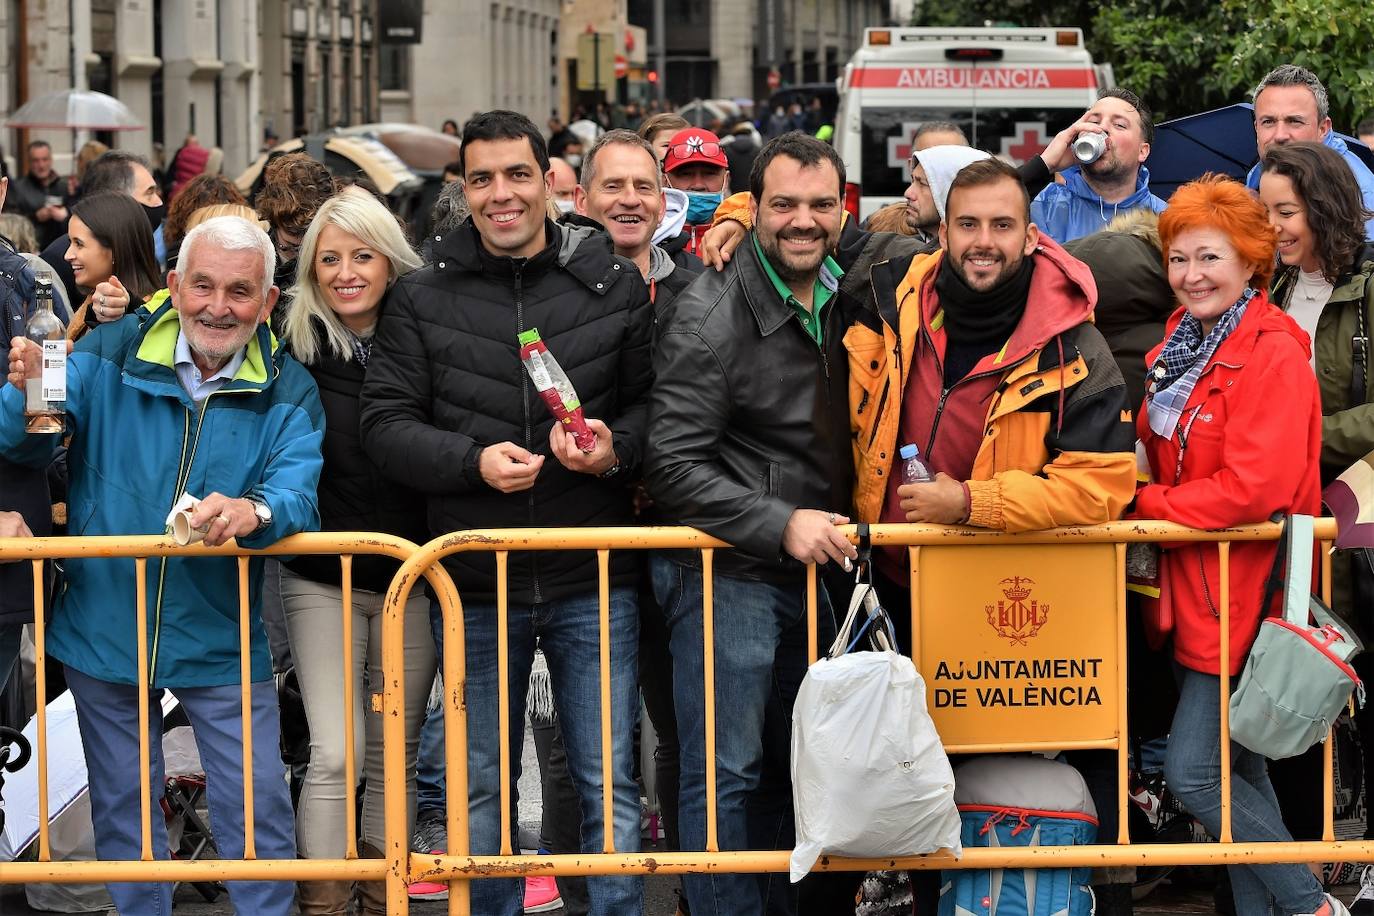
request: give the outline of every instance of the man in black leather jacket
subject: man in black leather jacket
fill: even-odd
[[[791,829],[790,792],[769,793],[780,804],[756,818],[760,773],[787,759],[787,727],[765,729],[765,721],[787,722],[806,664],[805,563],[835,561],[847,566],[855,550],[835,529],[848,522],[853,474],[848,412],[848,366],[842,339],[847,323],[837,290],[841,272],[830,256],[840,233],[845,166],[828,145],[795,132],[773,140],[760,152],[751,174],[755,228],[724,272],[702,274],[661,317],[649,416],[648,482],[651,495],[668,523],[695,526],[736,546],[721,553],[714,563],[717,819],[720,849],[777,848],[779,827]],[[702,850],[705,843],[705,791],[702,577],[697,554],[653,558],[654,591],[669,620],[681,754],[681,841],[683,850]],[[768,884],[755,875],[686,875],[691,911],[753,916],[764,911]],[[823,591],[819,597],[822,641],[834,620]]]

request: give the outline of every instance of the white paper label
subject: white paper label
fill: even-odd
[[[555,386],[539,351],[531,351],[528,358],[530,369],[530,375],[538,390],[547,390]]]
[[[42,344],[42,395],[44,400],[50,402],[65,402],[67,351],[65,338],[56,340],[45,340]]]

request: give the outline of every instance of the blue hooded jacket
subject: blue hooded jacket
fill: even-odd
[[[181,325],[171,301],[163,301],[150,316],[144,309],[83,336],[67,363],[67,410],[70,535],[163,535],[170,508],[184,491],[203,498],[215,491],[235,498],[251,494],[265,501],[272,511],[271,525],[237,541],[242,548],[262,548],[290,534],[319,528],[316,494],[325,421],[316,385],[309,373],[282,350],[264,323],[259,327],[234,378],[198,406],[178,383],[173,357]],[[147,568],[147,619],[150,687],[219,687],[239,683],[238,572],[234,558],[150,558]],[[56,601],[47,644],[50,655],[90,676],[123,685],[137,683],[135,560],[86,558],[65,562],[66,582]],[[45,467],[62,435],[25,434],[22,393],[9,384],[0,391],[0,454],[17,463]],[[268,680],[272,669],[260,609],[263,557],[249,560],[250,638],[253,681]]]
[[[1048,235],[1061,245],[1078,238],[1103,230],[1117,214],[1140,208],[1148,208],[1159,214],[1166,208],[1166,203],[1148,190],[1149,171],[1144,165],[1139,168],[1135,192],[1117,204],[1107,204],[1086,183],[1079,166],[1074,166],[1063,171],[1064,184],[1050,183],[1032,202],[1031,210],[1032,220],[1042,233]]]
[[[1345,140],[1336,135],[1335,131],[1329,130],[1321,143],[1338,152],[1343,158],[1351,170],[1360,188],[1364,208],[1374,213],[1374,175],[1361,159],[1350,150]],[[1262,165],[1262,161],[1250,169],[1245,182],[1249,188],[1258,190]],[[1374,217],[1366,222],[1366,239],[1374,240]]]

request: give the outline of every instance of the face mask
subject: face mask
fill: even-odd
[[[723,191],[714,193],[687,191],[688,201],[688,206],[686,214],[686,223],[692,225],[697,225],[705,223],[711,219],[724,197]]]
[[[567,164],[575,170],[579,169],[582,162],[582,154],[570,153],[562,157]]]
[[[154,207],[150,207],[146,205],[142,205],[151,227],[154,232],[161,225],[166,215],[167,205],[164,203]]]
[[[574,209],[574,201],[558,199],[554,201],[557,208],[563,214],[573,213]]]

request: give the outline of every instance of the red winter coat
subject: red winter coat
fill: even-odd
[[[205,171],[210,155],[210,150],[199,145],[193,146],[187,145],[178,150],[171,165],[172,179],[172,187],[169,201],[177,196],[190,181]]]
[[[1262,292],[1251,303],[1239,325],[1217,349],[1197,382],[1172,438],[1166,439],[1151,432],[1146,409],[1141,411],[1136,427],[1149,459],[1152,483],[1138,491],[1135,517],[1166,520],[1198,528],[1219,528],[1266,521],[1276,512],[1316,515],[1320,509],[1321,404],[1315,375],[1309,365],[1309,338],[1293,319],[1273,306]],[[1166,544],[1161,563],[1161,603],[1166,620],[1172,611],[1175,659],[1183,666],[1206,673],[1219,674],[1220,636],[1216,606],[1220,586],[1217,548],[1211,543]],[[1236,542],[1230,549],[1230,674],[1239,674],[1258,629],[1264,588],[1276,549],[1274,542]],[[1196,411],[1177,478],[1181,434]],[[1181,308],[1169,319],[1166,340],[1184,315]],[[1147,365],[1156,360],[1162,344],[1150,352]]]

